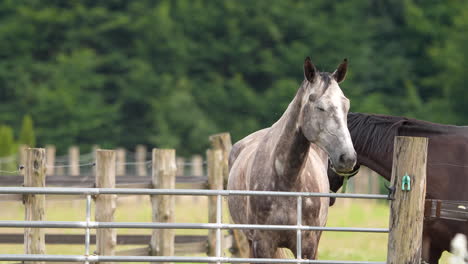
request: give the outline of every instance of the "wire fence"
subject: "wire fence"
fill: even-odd
[[[59,156],[55,157],[53,165],[46,165],[47,169],[53,171],[55,175],[70,175],[73,168],[79,167],[79,175],[90,175],[94,174],[95,160],[95,153],[91,152],[79,156],[79,159],[74,163],[70,162],[70,155]],[[136,154],[131,152],[126,152],[124,161],[117,161],[115,166],[120,167],[119,176],[128,175],[142,176],[145,175],[151,175],[152,161],[147,159],[151,157],[151,153],[146,153],[146,159],[142,161],[136,158]],[[16,156],[10,156],[8,157],[0,158],[0,174],[15,175],[21,175],[21,169],[24,167]],[[176,165],[180,167],[181,175],[190,175],[194,166],[200,166],[198,176],[206,174],[206,167],[207,163],[206,160],[201,160],[200,163],[196,162],[180,162]]]
[[[83,255],[52,255],[0,254],[0,261],[58,261],[81,262],[85,263],[110,261],[117,262],[185,262],[208,263],[276,263],[280,261],[284,263],[325,263],[329,264],[346,263],[385,263],[383,262],[342,261],[308,260],[301,259],[302,253],[302,231],[364,232],[379,233],[388,233],[389,229],[383,228],[324,227],[318,226],[308,226],[302,224],[302,199],[308,197],[324,197],[370,199],[388,199],[386,195],[300,192],[253,191],[237,190],[210,190],[188,189],[125,189],[103,188],[70,188],[48,187],[0,187],[0,194],[24,194],[71,195],[86,195],[86,217],[84,221],[0,221],[0,227],[31,228],[74,228],[85,229],[85,251]],[[203,229],[216,231],[216,257],[188,257],[166,256],[95,256],[89,254],[90,242],[90,229],[100,229],[103,228],[134,228],[157,229]],[[90,220],[91,196],[98,195],[182,195],[205,196],[216,196],[216,223],[162,223],[154,222],[148,223],[126,222],[99,222]],[[256,230],[285,230],[296,231],[297,241],[297,259],[266,259],[232,258],[222,256],[221,247],[222,236],[220,231],[225,229]],[[297,225],[270,225],[248,224],[228,224],[222,222],[222,198],[231,196],[259,196],[292,197],[297,198]]]

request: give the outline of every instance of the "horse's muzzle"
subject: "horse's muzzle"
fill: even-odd
[[[330,159],[331,161],[331,166],[334,171],[338,174],[343,173],[348,173],[352,171],[355,165],[357,160],[357,156],[355,152],[350,153],[352,154],[344,153],[340,154],[338,158],[335,157],[335,159]]]

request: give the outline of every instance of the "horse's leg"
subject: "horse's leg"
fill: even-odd
[[[440,248],[440,245],[431,242],[430,228],[424,228],[423,230],[422,251],[422,259],[425,263],[434,264],[438,264],[438,262],[444,250]]]
[[[252,240],[249,239],[248,241],[249,245],[249,257],[252,258],[254,257],[253,249],[253,245]]]
[[[423,236],[422,251],[422,256],[421,256],[424,263],[434,264],[438,264],[438,262],[443,252],[444,251],[437,246],[438,245],[431,244],[431,240],[430,240],[429,236]]]
[[[441,258],[443,251],[443,250],[437,247],[431,247],[430,251],[429,262],[431,264],[438,264],[440,258]]]
[[[303,232],[302,237],[303,237],[301,250],[302,254],[301,258],[304,259],[316,259],[317,256],[318,242],[320,238],[321,232],[317,234],[317,231],[310,231],[308,232]],[[295,240],[288,248],[293,252],[295,257],[297,258],[297,246],[295,242]]]
[[[430,263],[431,242],[430,235],[429,236],[428,232],[424,232],[424,228],[423,231],[422,248],[422,252],[421,256],[422,260],[426,263]]]
[[[271,239],[265,239],[269,237],[265,235],[264,239],[254,239],[251,244],[251,249],[252,254],[251,257],[256,258],[273,258],[277,248],[277,246],[273,244]]]

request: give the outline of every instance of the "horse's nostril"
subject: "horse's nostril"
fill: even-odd
[[[346,154],[342,154],[339,156],[339,160],[341,163],[345,163],[346,159]]]
[[[344,153],[339,156],[339,161],[341,164],[345,164],[348,165],[355,162],[355,156],[353,155],[348,155]]]

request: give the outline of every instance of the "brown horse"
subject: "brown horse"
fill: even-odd
[[[355,113],[348,113],[348,125],[358,157],[357,165],[362,164],[377,172],[386,179],[390,180],[391,176],[394,136],[405,136],[428,137],[429,141],[428,151],[426,199],[432,199],[462,201],[468,201],[468,127],[455,126],[438,124],[402,117]],[[468,235],[468,221],[458,221],[436,218],[424,219],[423,234],[423,249],[422,254],[423,260],[432,264],[438,263],[443,251],[450,251],[450,242],[457,232]],[[328,170],[331,191],[336,191],[343,185],[343,177],[338,176],[334,171]]]
[[[233,190],[329,192],[327,174],[328,156],[336,171],[345,172],[351,170],[356,162],[356,156],[346,124],[346,117],[349,107],[349,101],[343,94],[338,84],[344,80],[347,68],[346,59],[333,74],[318,72],[308,57],[304,64],[305,77],[294,98],[281,118],[270,127],[253,133],[235,144],[232,149],[229,160],[230,166],[228,189]],[[228,202],[231,215],[235,223],[249,224],[296,225],[296,199],[287,197],[236,196],[238,197],[229,197]],[[271,231],[251,230],[245,232],[250,245],[252,257],[259,258],[273,258],[280,247],[290,248],[296,255],[296,231]],[[329,202],[328,198],[303,198],[302,213],[305,225],[324,226],[326,222]],[[321,233],[316,231],[303,231],[302,236],[302,258],[315,258],[318,243]]]

